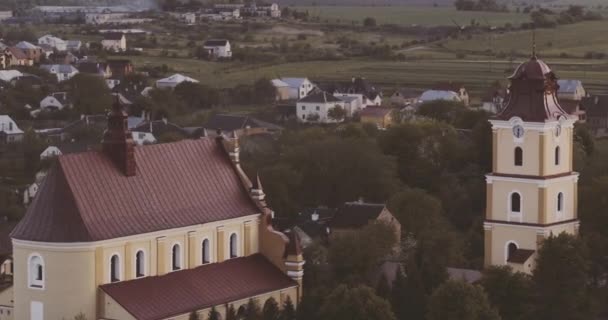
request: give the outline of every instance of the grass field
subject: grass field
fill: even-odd
[[[517,13],[468,12],[464,11],[458,11],[449,7],[427,7],[405,6],[381,7],[346,7],[319,6],[315,7],[295,7],[299,10],[308,10],[310,15],[314,17],[320,17],[321,21],[345,23],[349,24],[355,21],[361,24],[366,17],[371,17],[375,18],[378,24],[417,25],[429,26],[446,25],[453,26],[452,20],[456,21],[459,25],[468,25],[473,19],[483,24],[487,21],[494,26],[503,26],[507,23],[518,25],[524,22],[529,22],[529,15]]]

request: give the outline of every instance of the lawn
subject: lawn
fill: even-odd
[[[313,6],[309,7],[294,7],[299,10],[308,10],[309,14],[314,17],[320,17],[321,22],[334,22],[351,24],[354,21],[361,24],[366,17],[371,17],[375,18],[378,24],[419,25],[425,26],[454,25],[452,19],[459,25],[468,25],[473,20],[485,24],[487,20],[492,26],[503,26],[507,23],[518,25],[524,22],[529,22],[529,15],[517,13],[502,13],[459,11],[450,7],[428,7],[406,6],[376,7],[345,7],[323,6]]]

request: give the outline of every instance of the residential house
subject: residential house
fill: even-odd
[[[354,77],[349,84],[343,87],[336,87],[336,93],[355,95],[361,95],[363,107],[372,106],[380,106],[382,103],[382,99],[381,92],[372,85],[365,78],[359,77]]]
[[[106,62],[109,67],[111,71],[112,76],[118,78],[122,78],[126,76],[134,73],[134,66],[130,60],[126,59],[110,59],[106,61]]]
[[[382,107],[370,106],[363,109],[360,113],[360,123],[370,123],[376,125],[380,129],[385,129],[393,125],[393,113],[394,109]]]
[[[271,216],[259,178],[251,181],[240,168],[238,138],[219,137],[144,146],[136,146],[126,125],[127,115],[118,104],[110,112],[101,150],[60,156],[50,170],[24,217],[11,233],[15,271],[11,299],[3,302],[13,307],[14,319],[53,319],[72,318],[75,313],[91,319],[186,319],[194,312],[200,317],[206,316],[212,307],[224,318],[228,305],[243,311],[250,298],[264,303],[271,297],[282,306],[288,298],[297,306],[301,298],[304,259],[297,234],[286,234],[273,230]]]
[[[10,66],[31,66],[34,64],[34,60],[29,58],[24,51],[16,47],[10,47],[5,50],[6,59],[7,63],[7,68]]]
[[[55,64],[65,65],[69,65],[78,63],[79,59],[78,57],[71,52],[67,51],[65,52],[56,52],[52,53],[49,57],[49,60],[53,62]]]
[[[58,147],[54,146],[48,146],[40,155],[40,160],[44,160],[54,158],[58,156],[62,155],[62,153],[60,149]]]
[[[21,41],[15,45],[15,47],[21,50],[25,54],[28,59],[32,60],[36,63],[40,62],[41,59],[43,54],[42,49],[38,46],[37,46],[25,41]]]
[[[597,137],[603,137],[608,136],[608,95],[594,95],[592,96],[586,97],[581,100],[581,106],[585,109],[586,115],[586,122],[588,127],[593,134]]]
[[[20,142],[22,141],[24,136],[24,132],[20,129],[12,118],[7,115],[0,115],[0,144],[8,144]]]
[[[212,39],[206,40],[203,44],[203,48],[207,51],[210,57],[217,58],[231,58],[232,54],[231,47],[229,41],[224,39]]]
[[[127,50],[127,41],[126,37],[124,33],[105,33],[104,38],[101,43],[103,49],[108,51],[117,52],[123,52]]]
[[[272,81],[271,79],[271,84],[275,87],[276,91],[276,95],[275,100],[278,101],[289,100],[290,98],[290,88],[288,84],[283,81],[279,79],[273,79]]]
[[[40,68],[47,71],[52,74],[56,76],[58,82],[66,81],[70,79],[80,72],[73,66],[69,64],[55,64],[53,65],[41,65]]]
[[[391,95],[390,100],[391,104],[395,106],[403,107],[415,104],[417,103],[421,95],[420,91],[416,89],[406,88],[402,88],[397,90]]]
[[[494,87],[487,91],[482,97],[482,102],[481,109],[493,114],[499,113],[502,109],[504,105],[507,94],[507,89],[498,87],[498,88]]]
[[[168,89],[166,88],[172,89],[176,87],[178,85],[183,82],[189,82],[198,83],[199,81],[195,79],[179,74],[175,74],[171,76],[156,81],[156,87],[160,89]]]
[[[13,82],[14,80],[19,78],[23,76],[23,75],[24,74],[17,70],[0,70],[0,80],[9,83]]]
[[[42,53],[42,57],[48,59],[53,53],[57,52],[55,49],[48,45],[44,44],[38,46],[41,48]]]
[[[344,101],[326,92],[318,92],[309,95],[299,100],[298,100],[296,109],[298,121],[306,123],[308,122],[317,123],[334,123],[343,121],[343,119],[335,119],[330,117],[329,114],[330,110],[336,107],[344,108]]]
[[[141,132],[133,131],[132,134],[132,138],[135,143],[139,146],[151,144],[155,144],[157,141],[153,134],[149,132]]]
[[[280,18],[281,16],[281,11],[279,5],[276,3],[270,3],[272,4],[262,5],[258,5],[257,8],[258,15],[270,17],[275,18]]]
[[[426,90],[428,91],[423,92],[421,96],[420,95],[419,103],[423,103],[433,101],[440,100],[451,101],[462,102],[460,98],[460,95],[455,92],[451,91]]]
[[[439,91],[448,91],[455,92],[458,96],[460,100],[465,106],[469,106],[470,101],[468,92],[465,87],[464,84],[451,82],[445,82],[443,83],[439,83],[435,85],[432,89],[432,90]]]
[[[62,110],[66,108],[71,108],[72,106],[68,96],[67,92],[56,92],[44,98],[40,102],[40,111],[53,111]]]
[[[579,80],[575,80],[559,79],[558,82],[559,88],[557,93],[560,100],[569,100],[580,101],[586,96],[586,92],[581,81]]]
[[[64,40],[57,37],[51,36],[53,35],[44,35],[38,39],[38,45],[47,45],[57,51],[66,51],[67,49],[67,42]]]
[[[80,62],[77,66],[79,71],[82,73],[90,74],[99,76],[105,79],[107,79],[113,76],[112,71],[107,63],[91,62]]]
[[[66,46],[68,51],[76,52],[81,50],[82,46],[82,42],[79,40],[67,40],[67,42]]]
[[[297,100],[305,97],[314,89],[314,85],[306,78],[281,78],[274,80],[279,80],[283,83],[286,83],[289,87],[289,99]]]
[[[188,25],[192,25],[196,24],[196,20],[197,14],[192,12],[187,12],[183,13],[170,13],[171,16],[183,22]]]
[[[13,17],[13,12],[11,11],[0,11],[0,22],[1,22],[5,20],[9,19]]]
[[[362,103],[362,98],[363,97],[354,95],[344,94],[335,93],[334,96],[338,98],[344,102],[344,108],[346,112],[346,116],[348,117],[352,117],[359,113],[363,108]]]

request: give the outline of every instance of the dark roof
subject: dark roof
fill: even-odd
[[[17,222],[7,221],[0,223],[0,257],[12,254],[12,242],[10,236],[11,231],[14,229],[17,224]]]
[[[158,137],[166,133],[175,133],[183,136],[184,137],[188,137],[189,133],[183,128],[173,123],[167,121],[161,120],[154,120],[152,121],[146,121],[132,129],[132,131],[153,133],[157,137]]]
[[[604,117],[608,116],[608,95],[595,95],[597,96],[586,97],[582,99],[580,104],[585,110],[587,116],[595,116]]]
[[[250,116],[244,115],[215,114],[210,117],[204,126],[205,129],[209,129],[214,130],[220,129],[224,131],[234,131],[239,129],[250,128],[266,128],[272,130],[281,130],[283,127],[266,122],[257,119]]]
[[[164,319],[213,306],[217,306],[258,295],[272,292],[296,286],[298,284],[288,277],[260,254],[250,256],[232,259],[219,263],[215,263],[191,269],[174,272],[161,276],[147,277],[134,280],[103,285],[99,287],[138,320],[149,320]]]
[[[228,42],[228,40],[222,39],[209,39],[211,40],[206,40],[203,45],[204,46],[226,46]]]
[[[570,100],[566,100],[562,99],[560,102],[560,106],[569,114],[573,114],[574,113],[579,109],[580,101]]]
[[[496,119],[507,121],[514,117],[518,117],[527,122],[541,122],[558,120],[562,116],[568,118],[568,114],[560,105],[556,93],[558,88],[557,77],[545,63],[533,56],[528,62],[521,64],[510,78],[511,83],[509,95],[501,112],[497,114]]]
[[[60,156],[41,186],[36,197],[22,220],[12,233],[13,238],[32,241],[67,242],[94,241],[200,224],[250,215],[259,212],[242,183],[238,174],[223,148],[212,138],[196,140],[188,140],[172,143],[135,147],[136,175],[128,178],[101,152],[96,151]]]
[[[78,64],[78,68],[79,72],[83,73],[98,74],[102,73],[106,70],[107,65],[103,63],[91,62],[82,62]]]
[[[121,40],[124,35],[123,33],[105,33],[104,36],[104,40]]]
[[[520,249],[516,249],[509,257],[507,261],[507,262],[521,264],[525,263],[530,257],[534,254],[535,250]]]
[[[349,202],[351,203],[346,203],[338,209],[331,222],[331,226],[334,228],[360,228],[370,223],[368,222],[375,220],[385,208],[385,204],[375,204],[355,202]]]
[[[384,117],[392,112],[393,109],[389,108],[369,106],[365,108],[360,112],[360,116],[379,117]]]
[[[338,102],[342,102],[342,100],[336,97],[331,94],[324,92],[318,92],[316,93],[311,94],[297,101],[299,102],[312,103],[319,103]]]

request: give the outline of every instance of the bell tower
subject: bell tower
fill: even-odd
[[[492,172],[486,175],[487,188],[486,194],[487,204],[484,224],[485,266],[498,265],[509,265],[516,271],[531,273],[534,268],[537,251],[546,237],[564,232],[572,234],[578,233],[579,222],[577,214],[577,189],[578,173],[573,171],[573,125],[576,120],[559,106],[556,94],[558,88],[556,76],[547,65],[533,54],[532,58],[519,66],[510,78],[509,94],[504,109],[489,121],[492,125],[493,155]]]

